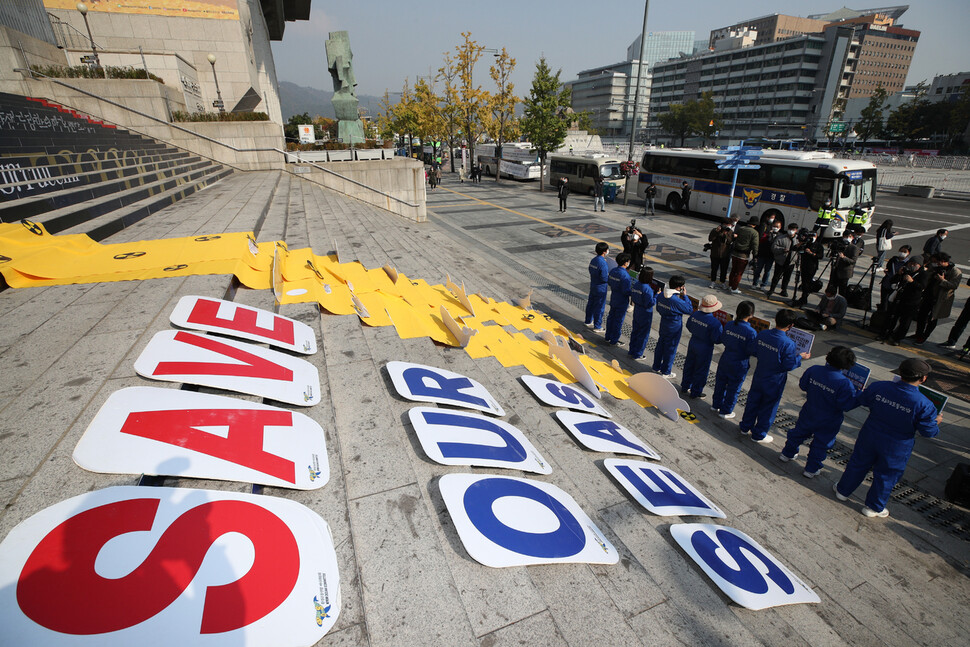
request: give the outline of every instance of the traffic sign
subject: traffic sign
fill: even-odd
[[[94,56],[92,55],[81,56],[81,63],[84,64],[95,64],[96,60]]]
[[[830,126],[830,132],[835,133],[841,133],[846,131],[846,122],[833,122]]]
[[[756,164],[744,164],[746,165],[741,165],[734,167],[740,170],[756,170],[761,168],[761,166]]]

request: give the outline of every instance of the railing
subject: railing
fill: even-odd
[[[79,88],[54,77],[48,76],[30,69],[17,68],[13,70],[25,74],[30,78],[41,77],[51,82],[132,113],[191,135],[235,152],[247,153],[264,152],[275,152],[284,156],[284,164],[292,153],[274,147],[256,148],[240,148],[156,117]],[[414,204],[326,168],[310,162],[304,162],[329,174],[355,185],[368,190],[412,208],[419,208],[420,204]],[[123,126],[130,131],[139,132],[127,126]],[[150,136],[143,133],[138,133],[146,136]]]
[[[48,16],[55,35],[55,39],[58,47],[63,49],[68,48],[88,49],[86,48],[105,49],[94,42],[86,35],[68,23],[48,12]]]
[[[904,185],[911,185],[930,186],[936,188],[936,193],[941,196],[955,196],[965,197],[970,196],[970,174],[962,173],[958,175],[953,175],[947,172],[931,171],[901,170],[882,171],[877,174],[877,181],[880,189],[895,189]]]

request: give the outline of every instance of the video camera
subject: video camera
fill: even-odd
[[[630,227],[632,228],[636,228],[636,219],[631,219],[630,223]]]

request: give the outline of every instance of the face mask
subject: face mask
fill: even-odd
[[[781,231],[781,228],[773,228],[772,231],[777,234],[778,233]]]
[[[941,235],[941,240],[945,240],[947,237],[947,235],[943,235],[942,237]]]
[[[905,260],[906,259],[910,256],[909,255],[908,253],[901,253],[900,256],[900,258]]]

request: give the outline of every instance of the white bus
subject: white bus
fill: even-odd
[[[803,227],[812,227],[826,198],[831,198],[837,214],[826,230],[826,237],[841,235],[850,209],[857,208],[865,214],[864,227],[868,229],[873,216],[876,181],[876,167],[868,162],[836,158],[830,153],[765,150],[757,163],[762,167],[757,170],[739,170],[731,213],[743,221],[753,216],[761,219],[770,214],[785,223],[794,222]],[[726,216],[733,170],[719,170],[715,164],[719,154],[713,150],[660,149],[648,151],[644,154],[640,170],[637,194],[642,198],[648,185],[653,182],[657,189],[656,201],[675,213],[682,208],[681,189],[684,180],[692,188],[689,209],[695,213],[717,216]]]
[[[502,159],[495,158],[495,144],[484,144],[476,146],[477,159],[484,175],[493,176],[495,172],[500,172],[502,176],[522,180],[538,180],[540,176],[541,166],[538,160],[538,153],[527,143],[514,142],[502,144]]]

